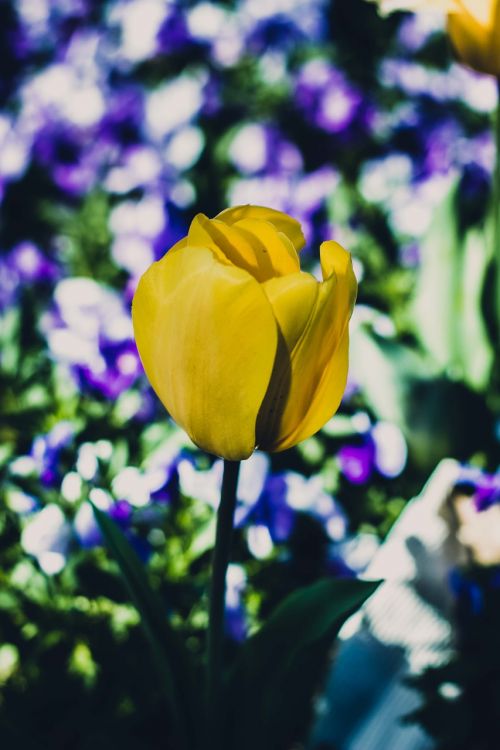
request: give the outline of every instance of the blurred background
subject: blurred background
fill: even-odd
[[[500,569],[499,382],[487,208],[495,153],[491,124],[497,104],[496,83],[453,62],[440,15],[397,14],[383,20],[365,0],[237,0],[220,3],[153,0],[13,0],[0,3],[0,726],[5,748],[163,748],[166,734],[161,698],[136,613],[96,526],[88,499],[118,522],[144,563],[193,652],[200,652],[206,620],[205,593],[222,464],[199,452],[169,419],[145,379],[132,336],[129,305],[140,274],[185,233],[195,212],[212,216],[230,204],[259,203],[286,211],[301,221],[308,241],[303,263],[314,274],[321,240],[335,238],[352,252],[360,287],[353,323],[350,378],[341,409],[319,434],[284,454],[256,454],[244,464],[238,491],[237,531],[228,580],[227,613],[229,648],[234,650],[286,594],[325,575],[397,578],[344,633],[325,696],[318,696],[311,747],[372,750],[438,747],[451,750],[492,748],[500,693],[498,638]]]

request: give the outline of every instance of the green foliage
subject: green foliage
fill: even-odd
[[[227,685],[228,725],[225,747],[251,750],[257,747],[261,750],[284,750],[305,737],[312,710],[312,699],[325,672],[328,653],[342,623],[377,589],[378,583],[353,580],[321,580],[291,594],[277,607],[263,626],[243,647],[230,673]]]
[[[168,625],[166,609],[159,595],[149,584],[145,571],[136,554],[112,519],[93,505],[93,510],[101,530],[119,566],[131,598],[140,614],[142,623],[150,645],[154,664],[158,672],[164,692],[165,701],[176,744],[180,748],[187,750],[198,746],[197,735],[200,729],[199,720],[201,712],[199,682],[196,678],[194,667],[180,635]]]
[[[434,215],[433,223],[420,246],[420,263],[417,273],[415,294],[411,308],[414,330],[425,351],[429,353],[441,372],[483,393],[488,386],[493,360],[493,348],[487,334],[482,307],[482,298],[490,254],[488,249],[491,245],[483,230],[476,228],[466,230],[460,229],[457,211],[457,186],[455,183]]]

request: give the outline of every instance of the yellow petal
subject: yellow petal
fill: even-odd
[[[264,281],[272,277],[277,273],[275,265],[295,268],[300,266],[298,257],[288,239],[283,235],[279,233],[270,225],[263,222],[255,222],[269,228],[268,245],[264,246],[263,242],[244,227],[240,229],[238,224],[230,226],[219,220],[215,219],[211,220],[202,214],[198,214],[192,221],[189,231],[188,240],[190,245],[210,247],[223,262],[228,262],[251,273],[259,281]],[[287,256],[284,264],[281,259],[283,255]],[[296,266],[290,256],[295,257]]]
[[[279,231],[270,222],[248,218],[237,221],[233,226],[253,247],[258,265],[258,273],[257,278],[261,281],[265,281],[275,276],[282,276],[300,271],[300,262],[297,254],[292,244],[283,233]]]
[[[305,244],[305,239],[299,222],[285,213],[277,210],[265,207],[252,205],[244,205],[229,208],[221,212],[216,218],[230,225],[243,219],[252,219],[270,222],[279,231],[286,235],[297,252],[301,250]]]
[[[468,66],[478,71],[500,77],[500,2],[496,0],[490,0],[487,8],[480,5],[471,5],[470,0],[456,0],[461,11],[449,14],[448,19],[448,32],[454,49],[458,58]]]
[[[493,21],[494,11],[496,0],[455,0],[455,11],[468,13],[473,18],[484,27],[489,27]]]
[[[255,447],[256,418],[268,385],[274,362],[277,344],[277,328],[271,307],[259,283],[245,271],[220,263],[209,249],[189,246],[179,249],[151,266],[141,278],[133,301],[132,315],[137,346],[148,378],[159,397],[174,419],[186,430],[193,441],[203,449],[231,460],[247,459]]]
[[[271,304],[278,326],[278,342],[277,353],[268,391],[262,405],[257,422],[257,435],[258,443],[262,448],[272,443],[280,428],[282,412],[289,396],[292,374],[292,364],[291,355],[304,331],[316,304],[319,288],[318,282],[309,274],[300,272],[286,276],[277,277],[265,282],[262,286]]]
[[[204,247],[210,249],[219,261],[223,263],[231,263],[231,260],[217,242],[209,230],[210,220],[204,215],[200,213],[195,216],[191,223],[186,241],[186,245],[194,247]]]
[[[269,296],[283,338],[289,349],[289,369],[282,363],[281,372],[273,371],[271,384],[261,409],[258,422],[258,439],[260,447],[274,451],[287,449],[314,433],[336,412],[345,387],[348,361],[348,323],[354,303],[357,286],[349,254],[338,243],[328,242],[321,245],[321,259],[325,281],[316,285],[317,291],[313,294],[310,282],[303,282],[294,293],[291,288],[288,294],[277,294],[277,282],[284,284],[284,279],[274,280],[263,286]],[[279,420],[271,421],[264,418],[272,409],[279,412]],[[294,301],[304,307],[304,316],[300,317],[294,307]],[[281,377],[282,385],[276,385],[276,377]],[[284,359],[282,347],[278,359]]]

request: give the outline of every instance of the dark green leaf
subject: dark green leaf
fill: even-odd
[[[141,621],[150,645],[155,666],[159,674],[171,721],[176,735],[179,748],[190,750],[200,746],[197,740],[199,732],[199,704],[201,699],[199,683],[195,678],[194,669],[188,654],[180,637],[169,624],[165,605],[157,592],[151,587],[145,570],[137,555],[119,528],[111,518],[94,506],[92,506],[99,527],[112,553],[118,564],[131,598],[141,616]]]
[[[328,665],[328,653],[341,625],[377,589],[378,583],[348,579],[335,580],[325,579],[295,592],[278,606],[262,629],[245,644],[229,677],[227,697],[228,713],[228,726],[225,746],[226,750],[288,750],[293,742],[305,736],[311,716],[312,700]]]

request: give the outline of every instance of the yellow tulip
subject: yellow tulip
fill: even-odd
[[[276,452],[288,448],[315,433],[337,410],[345,388],[348,365],[348,326],[357,290],[350,254],[334,241],[323,242],[320,249],[323,282],[318,282],[313,276],[300,270],[298,253],[305,243],[299,223],[284,213],[263,207],[246,205],[227,209],[211,220],[199,213],[192,222],[187,235],[141,276],[133,301],[132,314],[135,336],[142,363],[156,393],[174,420],[186,430],[193,442],[206,451],[233,461],[248,458],[256,447]]]
[[[500,77],[500,0],[455,0],[455,9],[448,16],[448,32],[457,57],[464,63],[478,71]]]
[[[369,0],[377,3],[381,12],[385,14],[398,10],[404,10],[417,12],[424,11],[447,11],[447,28],[455,53],[460,61],[479,72],[491,74],[500,78],[500,0]]]

